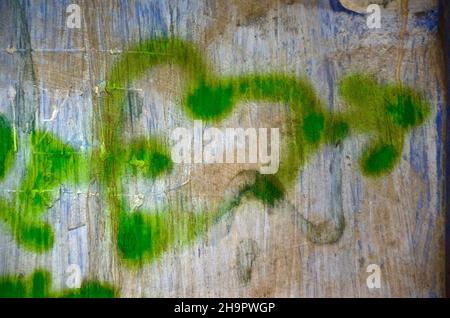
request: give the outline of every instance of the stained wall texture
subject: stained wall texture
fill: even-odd
[[[438,1],[405,0],[369,1],[381,5],[381,28],[368,28],[365,1],[235,1],[215,0],[143,1],[133,0],[81,1],[1,0],[0,9],[0,247],[0,293],[34,296],[211,297],[436,297],[444,296],[444,143],[446,75],[444,55],[438,27],[440,14]],[[261,174],[257,163],[178,164],[172,161],[170,136],[177,127],[185,127],[197,134],[209,127],[280,128],[280,168],[274,176]],[[367,267],[375,263],[381,270],[380,288],[367,288]],[[80,6],[80,28],[68,28],[72,3]],[[78,270],[84,285],[75,287]]]

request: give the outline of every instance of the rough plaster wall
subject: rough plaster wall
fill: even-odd
[[[408,136],[400,163],[388,176],[373,180],[362,177],[357,166],[357,160],[367,140],[362,136],[354,136],[338,146],[325,148],[312,157],[299,175],[295,188],[289,192],[289,201],[273,210],[254,202],[248,202],[241,206],[233,218],[225,219],[188,247],[172,251],[136,272],[118,265],[110,235],[107,209],[95,183],[75,188],[60,186],[58,198],[46,215],[56,230],[56,244],[50,253],[39,255],[19,249],[8,233],[0,228],[0,269],[2,273],[29,273],[36,268],[46,268],[52,273],[54,289],[63,289],[66,277],[65,271],[69,264],[79,264],[84,278],[94,278],[111,282],[120,288],[121,295],[131,297],[152,296],[275,296],[298,297],[351,296],[363,297],[394,296],[442,296],[444,288],[443,265],[444,213],[442,209],[443,165],[442,145],[445,75],[442,53],[437,32],[437,1],[410,1],[406,30],[402,35],[402,20],[398,1],[391,1],[383,12],[382,29],[368,30],[364,16],[333,10],[328,1],[45,1],[0,1],[0,111],[11,120],[16,116],[19,131],[24,137],[32,126],[53,133],[83,153],[97,147],[94,105],[100,99],[94,88],[102,85],[106,73],[120,52],[136,42],[156,35],[174,35],[192,41],[202,48],[216,71],[222,74],[243,74],[258,70],[287,72],[307,76],[329,109],[341,111],[344,106],[337,92],[336,83],[343,75],[356,71],[375,73],[381,81],[395,81],[399,73],[403,82],[425,92],[432,106],[431,120]],[[184,82],[175,68],[163,67],[151,71],[134,85],[133,105],[139,115],[126,130],[130,134],[168,133],[177,126],[192,126],[176,101]],[[162,195],[165,189],[182,184],[194,204],[208,205],[226,190],[236,172],[236,167],[195,167],[191,169],[177,169],[168,179],[154,183],[137,181],[129,186],[129,195],[149,207],[165,201],[177,202],[177,195]],[[231,116],[222,123],[223,127],[246,126],[275,127],[287,113],[283,106],[250,104],[239,105]],[[300,221],[302,216],[318,222],[334,217],[327,212],[338,208],[343,209],[347,225],[342,238],[336,244],[316,245],[307,240]],[[29,151],[24,141],[13,171],[0,186],[2,196],[17,189]],[[68,29],[65,25],[65,7],[71,3],[79,3],[83,11],[82,29]],[[366,267],[372,263],[381,265],[382,274],[381,290],[369,290],[366,285]],[[13,100],[7,97],[10,85],[16,88],[17,96]],[[59,110],[56,118],[50,121],[55,106]],[[250,268],[251,278],[245,275]]]

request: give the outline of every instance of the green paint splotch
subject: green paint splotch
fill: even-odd
[[[255,174],[255,181],[249,184],[244,186],[240,191],[240,196],[246,195],[248,194],[252,196],[263,203],[271,207],[275,206],[276,203],[280,202],[283,198],[285,193],[285,189],[281,183],[276,177],[269,175],[263,175],[257,172]]]
[[[86,181],[86,159],[76,152],[71,146],[67,145],[51,134],[43,132],[33,132],[30,136],[30,158],[26,166],[25,175],[17,192],[16,191],[10,200],[0,199],[0,217],[12,232],[17,242],[24,248],[37,252],[49,251],[54,245],[54,233],[52,227],[42,219],[43,215],[52,205],[55,199],[55,189],[63,183],[72,184],[78,184]]]
[[[97,282],[99,281],[84,281],[79,288],[65,290],[57,292],[51,290],[52,281],[50,272],[43,270],[36,270],[28,277],[16,276],[18,275],[6,276],[0,277],[0,298],[114,298],[119,296],[117,290],[108,284]]]
[[[170,172],[173,167],[173,163],[170,157],[170,154],[167,147],[160,141],[156,138],[145,139],[143,138],[139,138],[132,141],[126,150],[128,163],[131,168],[133,175],[137,176],[141,175],[146,178],[150,179],[154,179]]]
[[[161,64],[177,65],[183,70],[187,84],[182,102],[188,116],[217,123],[230,114],[237,103],[245,101],[265,101],[288,105],[292,115],[285,124],[287,138],[281,150],[282,156],[279,171],[272,177],[258,176],[253,182],[242,189],[238,197],[248,192],[254,197],[271,206],[282,199],[286,188],[293,185],[299,170],[306,162],[309,156],[325,144],[334,145],[341,142],[352,133],[370,135],[372,139],[368,147],[361,156],[361,172],[367,176],[378,176],[390,172],[397,162],[402,150],[405,137],[410,128],[420,125],[427,116],[429,107],[419,95],[406,88],[389,85],[381,85],[372,77],[358,74],[344,78],[340,84],[340,92],[349,109],[342,113],[331,113],[325,108],[308,81],[289,75],[276,73],[254,74],[239,76],[221,76],[211,71],[201,53],[191,44],[181,40],[160,38],[147,41],[131,49],[132,53],[125,53],[113,69],[107,85],[110,89],[109,96],[101,110],[109,120],[103,121],[101,127],[106,152],[115,157],[118,150],[114,145],[123,143],[122,119],[125,91],[117,88],[125,87],[143,75],[148,69]],[[120,219],[117,234],[119,250],[124,258],[135,259],[140,262],[144,255],[158,255],[155,241],[151,238],[161,236],[159,249],[166,250],[170,245],[170,228],[164,225],[162,216],[151,216],[152,220],[144,222],[144,215],[121,215],[121,207],[126,205],[125,199],[110,200],[116,218]],[[116,198],[122,186],[120,177],[109,180],[110,198]],[[137,240],[128,242],[124,233],[132,233]],[[159,231],[151,226],[156,222],[162,224]],[[116,167],[113,171],[121,171]],[[160,231],[166,232],[163,236]]]
[[[150,259],[156,259],[174,245],[183,246],[191,241],[206,229],[211,214],[203,213],[196,213],[169,211],[136,211],[132,212],[122,211],[119,217],[119,221],[117,243],[120,256],[128,265],[141,265],[146,261]]]
[[[160,256],[175,246],[186,244],[205,231],[210,223],[224,215],[224,211],[196,212],[164,210],[158,211],[131,211],[123,190],[125,184],[130,176],[156,180],[171,172],[173,166],[165,140],[159,137],[127,139],[124,130],[127,100],[127,88],[154,67],[161,65],[175,65],[183,72],[186,85],[181,100],[185,113],[192,118],[218,123],[231,113],[237,103],[249,101],[277,103],[289,107],[289,115],[283,127],[285,135],[280,151],[281,157],[279,171],[273,176],[257,175],[253,182],[245,186],[237,196],[221,205],[231,209],[245,193],[272,207],[284,198],[286,190],[293,185],[302,166],[306,164],[309,157],[325,145],[335,145],[342,142],[351,134],[369,135],[370,141],[359,159],[362,174],[369,177],[381,176],[391,171],[399,161],[405,139],[410,130],[424,123],[429,114],[430,108],[421,95],[406,87],[389,84],[381,84],[372,76],[357,74],[344,77],[339,84],[339,92],[346,105],[345,112],[332,113],[325,107],[308,80],[287,74],[275,73],[248,74],[240,76],[222,76],[213,72],[201,53],[193,44],[179,39],[155,38],[142,42],[122,54],[108,74],[105,88],[106,94],[97,107],[99,118],[97,130],[100,146],[91,154],[82,156],[50,134],[34,131],[31,137],[32,153],[19,194],[10,201],[0,200],[0,217],[15,233],[16,240],[28,249],[39,252],[49,250],[54,242],[53,230],[42,219],[43,213],[48,210],[55,198],[52,190],[64,182],[77,184],[87,182],[88,176],[84,173],[88,164],[97,172],[111,216],[112,235],[117,245],[118,255],[129,265],[141,265]],[[7,142],[0,150],[0,168],[10,166],[11,146],[11,128],[4,119],[0,119],[0,132]],[[22,213],[14,213],[17,208]]]
[[[5,177],[8,170],[11,166],[13,162],[15,152],[14,151],[14,137],[12,127],[4,116],[0,115],[0,181]]]
[[[399,161],[407,133],[413,128],[423,124],[425,120],[429,115],[430,107],[423,97],[409,88],[398,85],[387,84],[379,85],[373,76],[355,74],[344,78],[340,83],[340,92],[349,109],[342,116],[350,125],[351,129],[356,133],[370,135],[371,139],[360,159],[360,165],[363,175],[371,177],[381,176],[391,171]]]

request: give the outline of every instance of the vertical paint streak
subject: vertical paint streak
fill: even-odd
[[[407,28],[408,20],[408,0],[400,0],[399,4],[400,6],[399,10],[400,20],[401,18],[400,26],[399,43],[397,63],[395,77],[398,84],[402,83],[401,82],[401,77],[402,65],[404,56],[404,52],[405,36]]]
[[[445,166],[445,181],[444,185],[445,189],[445,195],[444,204],[446,217],[445,224],[445,279],[446,297],[450,297],[450,218],[449,214],[450,208],[450,186],[449,182],[450,178],[450,162],[449,158],[450,154],[450,127],[449,123],[450,119],[450,55],[450,3],[445,0],[440,0],[439,7],[441,14],[440,29],[441,27],[441,35],[444,47],[446,68],[447,93],[446,95],[447,107],[445,112],[446,120],[445,131],[446,129],[445,137],[444,158],[446,163]]]

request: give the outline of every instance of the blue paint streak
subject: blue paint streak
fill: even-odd
[[[450,3],[446,0],[439,0],[439,12],[444,21],[443,40],[446,54],[447,78],[447,98],[450,98],[450,22]],[[450,101],[447,99],[446,124],[446,139],[445,150],[446,154],[445,175],[446,182],[445,189],[446,193],[445,206],[446,213],[450,212],[450,187],[448,184],[448,180],[450,177],[450,160],[448,160],[448,156],[450,153],[450,124],[449,126],[450,118]],[[445,266],[446,278],[450,277],[450,218],[447,213],[445,228],[445,256],[446,254]],[[450,296],[450,279],[446,279],[446,295]]]
[[[414,25],[419,28],[423,28],[429,31],[434,32],[438,30],[439,20],[439,14],[438,10],[430,10],[430,11],[422,13],[419,15],[415,14]]]
[[[437,172],[437,178],[441,181],[444,174],[442,167],[442,159],[441,161],[442,153],[441,145],[444,143],[443,130],[443,101],[442,97],[440,93],[441,90],[438,84],[437,90],[438,90],[438,105],[437,113],[435,121],[437,129],[437,144],[438,144],[436,156]],[[441,196],[441,190],[438,186],[438,198],[442,197]],[[441,213],[440,212],[440,206],[437,207],[437,214]]]
[[[343,7],[339,0],[330,0],[330,5],[333,10],[333,11],[338,12],[343,12],[352,15],[362,15],[362,14],[346,9],[344,6]]]

